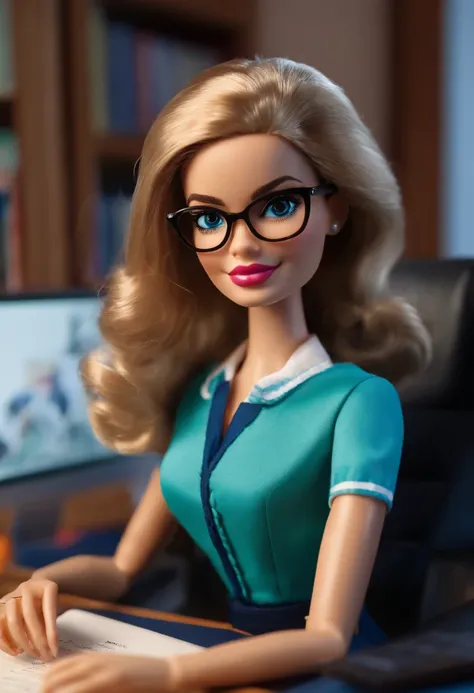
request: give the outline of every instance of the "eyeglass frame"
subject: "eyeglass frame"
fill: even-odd
[[[324,182],[316,186],[282,189],[268,193],[254,200],[239,213],[230,213],[210,205],[197,205],[180,209],[166,215],[167,220],[180,239],[186,246],[199,253],[213,252],[225,246],[231,235],[234,224],[241,219],[245,221],[250,232],[259,239],[266,242],[283,242],[296,237],[304,231],[308,223],[311,210],[310,200],[312,196],[330,196],[338,192],[336,184]],[[295,233],[283,238],[275,239],[268,239],[258,233],[251,223],[249,213],[251,208],[259,202],[272,199],[286,194],[300,194],[304,200],[305,208],[305,215],[301,228]],[[201,211],[211,210],[216,211],[226,220],[227,226],[224,238],[216,247],[205,249],[199,249],[185,239],[179,230],[179,220],[183,213]]]

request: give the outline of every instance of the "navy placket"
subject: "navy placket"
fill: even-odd
[[[236,597],[243,598],[241,587],[236,573],[219,533],[212,511],[210,499],[210,481],[212,473],[227,449],[248,425],[252,423],[262,409],[262,404],[244,402],[240,404],[224,436],[222,435],[225,412],[230,386],[229,381],[223,381],[217,387],[212,400],[207,425],[201,476],[201,496],[206,524],[213,544],[221,560]]]

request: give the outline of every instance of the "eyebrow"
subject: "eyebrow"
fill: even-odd
[[[251,195],[250,200],[253,201],[265,193],[270,192],[276,187],[281,184],[288,181],[295,181],[304,184],[301,180],[292,176],[286,175],[277,178],[256,189]],[[193,201],[208,203],[225,207],[225,203],[219,198],[212,196],[201,194],[193,193],[188,197],[187,203],[188,205]]]

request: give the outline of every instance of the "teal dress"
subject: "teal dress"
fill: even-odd
[[[302,626],[309,609],[319,549],[333,497],[347,493],[373,496],[391,507],[399,466],[403,435],[403,421],[398,393],[389,382],[348,363],[332,364],[314,336],[298,350],[282,370],[259,381],[237,412],[223,437],[223,419],[231,380],[243,353],[237,353],[214,372],[203,374],[191,383],[178,409],[173,438],[161,466],[162,491],[171,511],[210,560],[227,587],[231,606],[230,619],[234,626],[253,633]]]

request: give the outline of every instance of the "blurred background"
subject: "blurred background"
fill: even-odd
[[[202,68],[230,57],[283,56],[315,66],[343,88],[375,136],[399,178],[406,206],[406,257],[411,258],[474,257],[471,210],[474,193],[474,0],[218,0],[0,0],[0,345],[0,505],[0,567],[11,561],[31,568],[76,552],[112,552],[155,461],[116,461],[111,469],[111,455],[93,444],[75,374],[80,356],[98,343],[96,290],[120,255],[139,156],[146,131],[162,106]],[[183,601],[179,591],[165,605],[180,609]],[[173,562],[170,575],[178,570]]]
[[[474,242],[469,223],[474,170],[474,139],[471,126],[474,116],[473,61],[474,3],[469,0],[275,0],[241,0],[231,6],[215,0],[0,0],[0,284],[7,290],[82,287],[98,283],[118,256],[143,137],[159,108],[197,72],[209,64],[234,56],[285,56],[314,65],[345,89],[392,163],[402,185],[407,213],[407,255],[414,257],[460,256],[473,254]]]

